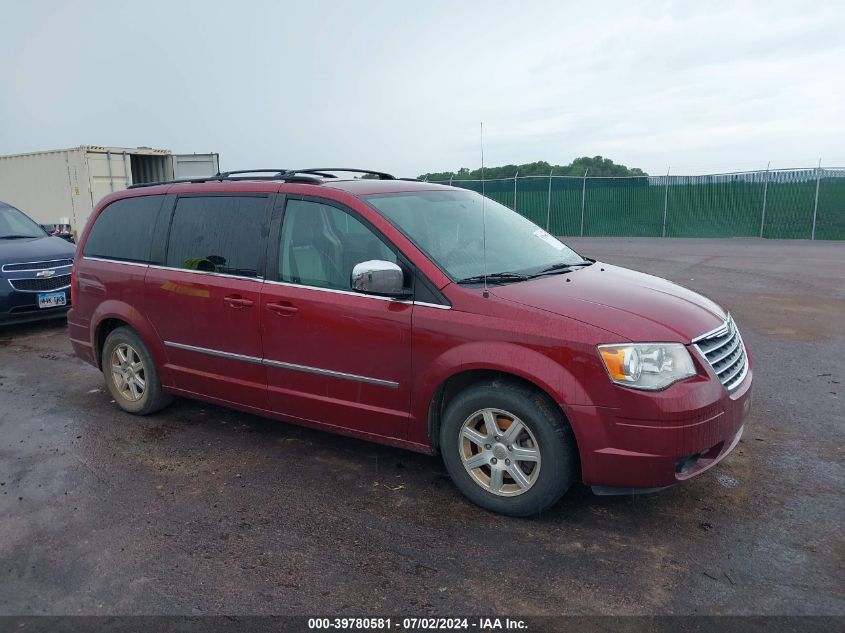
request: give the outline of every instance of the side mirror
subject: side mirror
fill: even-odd
[[[381,260],[370,260],[355,265],[352,271],[351,280],[352,289],[362,293],[398,297],[407,296],[408,292],[404,287],[404,275],[402,269],[394,263]]]

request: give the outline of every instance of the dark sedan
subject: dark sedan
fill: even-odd
[[[61,238],[50,235],[38,224],[18,209],[0,201],[0,325],[63,317],[70,306],[70,276],[76,247]]]

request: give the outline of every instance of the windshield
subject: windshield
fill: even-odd
[[[454,280],[469,279],[486,274],[493,275],[505,272],[532,275],[556,265],[580,264],[584,261],[579,255],[532,222],[506,207],[475,192],[448,190],[371,195],[363,197],[407,236]],[[484,259],[486,249],[486,272]]]
[[[36,223],[20,211],[10,206],[0,206],[0,239],[24,238],[43,237],[45,234],[44,230]]]

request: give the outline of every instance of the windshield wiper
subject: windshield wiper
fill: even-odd
[[[458,284],[484,283],[485,277],[488,282],[495,282],[522,281],[529,279],[529,276],[521,273],[511,272],[500,272],[484,275],[477,275],[464,278],[457,281]]]
[[[571,263],[560,262],[549,266],[536,273],[531,275],[531,278],[552,274],[558,274],[570,272],[576,268],[590,266],[595,262],[588,260],[584,260],[579,262]]]
[[[567,269],[576,267],[587,266],[591,265],[595,262],[587,260],[582,260],[582,261],[571,263],[562,262],[554,264],[540,271],[541,273],[548,272],[561,269]]]
[[[39,236],[25,235],[2,235],[4,236],[0,236],[0,239],[29,239],[34,238]]]

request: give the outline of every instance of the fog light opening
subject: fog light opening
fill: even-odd
[[[703,456],[704,452],[700,452],[692,455],[680,458],[677,463],[676,468],[676,474],[684,474],[691,470],[702,456]]]

